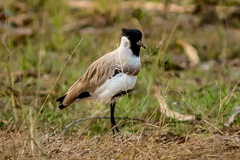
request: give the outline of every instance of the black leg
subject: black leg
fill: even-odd
[[[117,128],[114,116],[115,104],[117,102],[112,102],[111,100],[110,104],[110,108],[111,116],[110,114],[112,127],[113,136],[115,134],[114,130],[115,128],[118,133],[119,131],[119,129]]]

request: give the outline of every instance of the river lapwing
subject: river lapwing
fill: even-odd
[[[110,115],[112,127],[113,135],[115,128],[118,133],[120,131],[116,126],[114,115],[116,100],[121,97],[125,95],[132,90],[136,83],[137,77],[141,67],[140,52],[140,47],[146,48],[142,41],[142,34],[140,30],[134,29],[129,29],[123,28],[120,46],[115,50],[111,52],[106,54],[95,61],[90,65],[86,71],[69,89],[65,95],[57,99],[57,102],[59,102],[59,108],[63,109],[75,102],[85,100],[90,100],[94,102],[98,102],[106,104],[110,102]]]

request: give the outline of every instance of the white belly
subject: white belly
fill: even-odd
[[[122,73],[120,73],[118,74],[110,79],[109,79],[101,86],[92,93],[90,93],[91,97],[90,99],[94,102],[108,103],[111,100],[112,96],[113,96],[121,91],[126,91],[131,89],[135,86],[137,78],[137,76],[130,76],[126,74]]]

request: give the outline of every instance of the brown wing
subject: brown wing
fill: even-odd
[[[70,88],[68,91],[66,96],[63,101],[63,105],[66,106],[67,106],[74,102],[78,97],[81,93],[86,92],[91,92],[95,91],[95,89],[102,85],[105,81],[113,75],[114,71],[114,70],[117,66],[116,65],[114,56],[108,55],[110,56],[105,56],[97,60],[91,64],[83,76],[76,81]]]

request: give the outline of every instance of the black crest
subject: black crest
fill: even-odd
[[[134,54],[134,55],[139,56],[140,52],[140,46],[138,45],[137,44],[138,41],[142,39],[142,35],[141,31],[140,31],[136,29],[128,29],[124,28],[120,30],[122,31],[122,36],[126,36],[130,41],[131,45],[130,49],[131,48]]]

